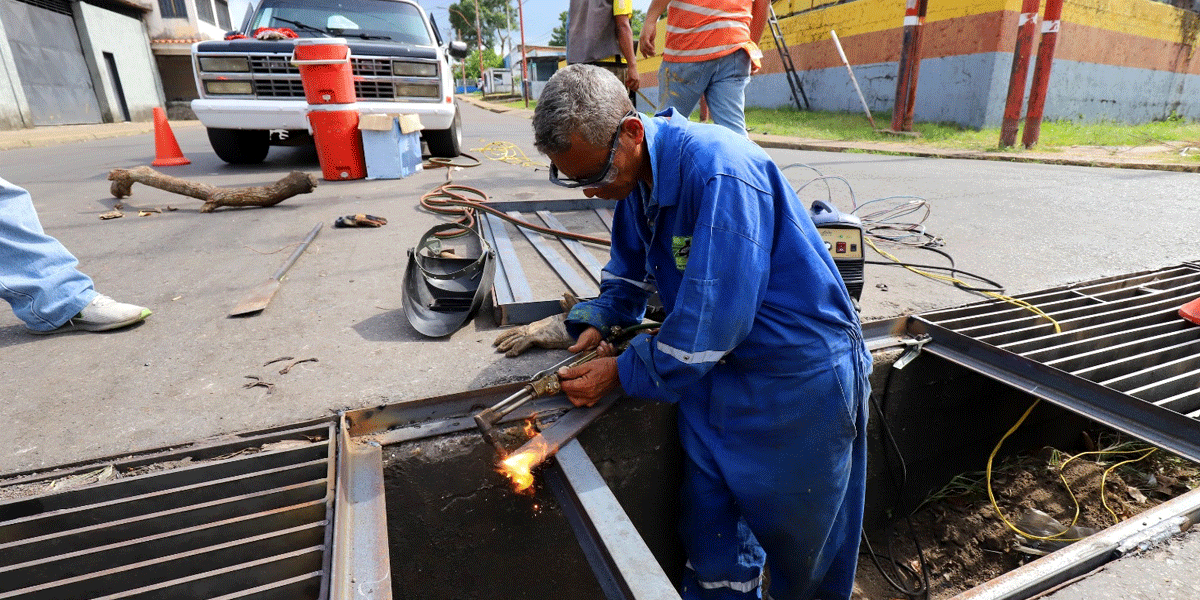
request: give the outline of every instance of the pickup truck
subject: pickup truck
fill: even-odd
[[[464,58],[468,50],[462,41],[444,43],[432,18],[413,0],[263,0],[248,15],[240,31],[228,34],[225,40],[197,42],[191,49],[198,96],[191,107],[207,131],[211,146],[220,159],[232,164],[254,164],[264,161],[271,145],[312,144],[311,129],[306,116],[308,109],[298,67],[291,62],[295,38],[267,40],[255,38],[254,33],[262,28],[287,29],[300,37],[333,37],[346,39],[350,50],[357,102],[353,107],[360,113],[402,113],[419,115],[424,128],[422,135],[431,156],[454,157],[461,153],[461,116],[455,99],[449,57]],[[239,32],[246,39],[231,39]]]

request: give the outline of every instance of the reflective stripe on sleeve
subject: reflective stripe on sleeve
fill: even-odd
[[[673,347],[659,341],[656,346],[658,350],[686,364],[700,364],[717,362],[724,357],[727,351],[713,351],[691,352]]]
[[[762,574],[751,580],[742,582],[720,581],[705,581],[701,580],[697,576],[697,582],[702,588],[711,589],[727,588],[742,593],[751,593],[762,585],[763,575]],[[694,572],[696,572],[688,560],[686,567]]]
[[[646,291],[654,291],[655,287],[651,284],[646,282],[641,282],[615,275],[608,271],[603,271],[601,275],[601,281],[616,280],[623,281]]]

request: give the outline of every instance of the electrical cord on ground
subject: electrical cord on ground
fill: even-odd
[[[1103,450],[1084,452],[1073,456],[1059,466],[1059,476],[1075,507],[1075,513],[1070,523],[1058,534],[1047,536],[1041,536],[1024,531],[1019,528],[1010,521],[1000,508],[995,498],[992,485],[992,467],[994,459],[1005,440],[1015,432],[1039,403],[1040,399],[1034,401],[1016,422],[1000,439],[988,457],[986,472],[986,485],[988,496],[994,511],[1006,526],[1021,536],[1032,540],[1074,542],[1084,538],[1062,538],[1077,523],[1081,510],[1080,504],[1063,473],[1067,464],[1076,458],[1087,455],[1124,454],[1138,452],[1143,453],[1136,458],[1120,462],[1105,470],[1101,480],[1100,491],[1102,504],[1114,519],[1114,524],[1120,522],[1116,515],[1107,504],[1104,485],[1109,472],[1120,466],[1145,459],[1156,450],[1156,448],[1128,450]]]
[[[523,150],[515,144],[505,141],[492,141],[480,148],[473,148],[472,151],[479,152],[488,159],[524,167],[539,168],[550,168],[547,164],[541,161],[529,158]]]
[[[864,238],[864,242],[881,255],[899,264],[908,270],[922,276],[941,281],[966,289],[970,287],[963,281],[955,277],[931,273],[908,265],[888,252],[882,250],[868,238]],[[1042,310],[1031,304],[1022,300],[991,291],[982,291],[981,294],[990,297],[1015,305],[1030,311],[1048,320],[1053,326],[1056,333],[1061,333],[1061,327],[1059,323]]]
[[[913,599],[927,599],[929,594],[928,566],[925,560],[924,553],[909,512],[905,517],[910,537],[916,549],[920,573],[916,573],[911,567],[894,559],[895,553],[895,538],[892,533],[893,524],[889,525],[887,538],[888,548],[888,555],[881,555],[875,552],[864,529],[861,534],[866,551],[881,575],[893,589]],[[890,460],[885,459],[886,470],[896,489],[897,498],[902,499],[907,479],[907,468],[900,448],[890,429],[883,408],[874,394],[868,400],[879,415],[881,431],[889,442],[899,464],[900,478],[896,477]],[[886,399],[891,383],[893,369],[889,368],[880,397]],[[886,571],[878,559],[882,556],[887,558],[893,569],[895,579]],[[900,580],[907,576],[915,584],[911,587]]]

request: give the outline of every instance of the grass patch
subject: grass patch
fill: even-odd
[[[746,112],[747,126],[756,133],[826,140],[870,142],[900,142],[910,145],[978,151],[999,151],[999,127],[975,130],[944,123],[919,123],[913,126],[920,137],[900,136],[874,131],[863,114],[814,111],[800,111],[785,108],[777,109],[748,108]],[[1200,122],[1173,117],[1163,121],[1136,125],[1108,122],[1086,123],[1067,121],[1049,121],[1042,124],[1037,150],[1044,151],[1075,146],[1135,147],[1163,143],[1178,146],[1180,151],[1189,146],[1200,147]],[[890,127],[890,111],[872,114],[879,127]],[[1200,160],[1200,150],[1189,152],[1188,160]],[[1019,145],[1012,150],[1022,151]]]

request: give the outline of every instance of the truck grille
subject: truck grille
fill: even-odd
[[[290,63],[290,55],[251,55],[250,66],[253,78],[255,96],[262,98],[289,99],[304,99],[304,93],[298,68]],[[396,98],[395,87],[392,79],[392,60],[387,58],[350,57],[355,79],[355,91],[358,99],[367,100],[392,100]]]

